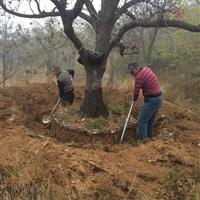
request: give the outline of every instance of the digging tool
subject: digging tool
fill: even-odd
[[[120,140],[120,144],[122,141],[127,127],[128,121],[130,117],[131,112],[134,104],[134,101],[132,101],[131,106],[129,110],[129,112],[124,126],[122,134]]]
[[[53,114],[60,102],[60,97],[57,102],[53,108],[49,116],[43,116],[42,121],[44,124],[47,124],[51,122],[52,116]]]

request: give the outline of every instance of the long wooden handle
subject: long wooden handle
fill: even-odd
[[[130,116],[134,103],[134,101],[132,101],[131,106],[129,110],[129,112],[124,126],[122,134],[120,140],[120,144],[122,141],[124,136],[127,126]]]
[[[56,104],[51,112],[49,116],[50,119],[52,115],[60,102],[60,98],[59,98]]]

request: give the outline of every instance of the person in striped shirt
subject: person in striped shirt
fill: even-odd
[[[144,104],[141,109],[138,120],[138,138],[139,140],[143,140],[147,138],[152,138],[153,135],[152,130],[155,117],[159,110],[163,101],[163,98],[160,86],[160,83],[157,77],[150,67],[146,67],[148,66],[143,67],[139,66],[139,64],[135,62],[133,62],[128,65],[128,71],[131,75],[135,77],[135,83],[133,95],[133,101],[136,102],[139,96],[140,90],[142,90],[144,98]]]

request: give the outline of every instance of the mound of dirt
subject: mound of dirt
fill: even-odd
[[[36,84],[33,84],[28,87],[12,87],[8,89],[4,89],[2,92],[2,96],[6,97],[10,101],[8,105],[9,106],[15,105],[18,109],[26,114],[27,119],[33,121],[37,121],[40,116],[41,112],[47,112],[53,105],[56,100],[56,85],[53,83],[48,83],[40,84],[34,83]]]
[[[193,197],[199,197],[200,185],[200,133],[199,118],[194,114],[171,103],[165,102],[157,118],[156,127],[157,136],[152,140],[144,144],[137,145],[129,142],[135,138],[130,137],[133,132],[132,128],[126,133],[125,144],[121,145],[107,142],[103,145],[105,139],[100,145],[97,145],[100,138],[96,138],[97,142],[91,142],[88,135],[85,136],[83,132],[66,128],[54,123],[49,126],[45,126],[41,124],[41,119],[42,115],[50,111],[57,99],[57,86],[53,83],[46,83],[44,84],[32,84],[25,87],[19,87],[7,88],[1,91],[0,96],[0,156],[1,160],[0,167],[0,199],[58,199],[63,200],[67,199],[94,200],[116,200],[123,199],[142,200],[146,199],[159,200],[191,199]],[[129,91],[109,90],[105,88],[104,98],[107,104],[119,103],[123,105],[126,112],[129,108],[130,104]],[[77,93],[74,107],[78,108],[83,97],[83,88],[76,88]],[[142,102],[142,98],[134,108],[133,114],[136,119]]]

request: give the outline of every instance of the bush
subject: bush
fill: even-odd
[[[184,95],[186,98],[191,99],[192,102],[196,104],[200,104],[200,99],[199,97],[200,93],[199,95],[200,89],[200,78],[195,78],[189,77],[192,79],[187,79],[189,80],[185,81],[183,85]]]
[[[118,103],[115,103],[111,105],[111,113],[117,115],[121,115],[125,114],[124,108],[123,105],[122,105]]]
[[[85,124],[85,128],[89,130],[94,129],[102,129],[109,124],[109,121],[105,118],[100,117],[100,118],[92,120],[90,120]]]
[[[181,200],[198,200],[199,194],[199,192],[197,186],[195,182],[196,181],[191,178],[190,178],[186,171],[179,169],[170,169],[166,174],[166,181],[165,185],[167,190],[168,196],[170,200],[172,199]]]

